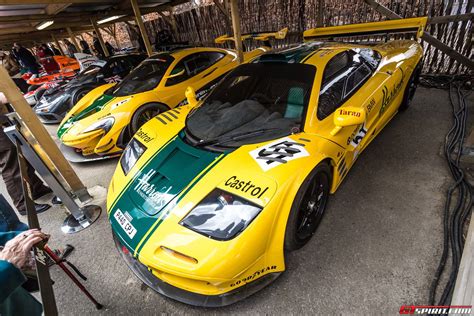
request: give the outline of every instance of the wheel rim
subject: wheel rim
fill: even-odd
[[[322,219],[328,198],[328,176],[324,173],[318,173],[312,180],[303,197],[298,215],[296,236],[300,240],[305,240],[312,236]]]
[[[160,113],[160,110],[156,108],[152,109],[150,109],[146,110],[141,113],[140,114],[137,120],[137,126],[135,126],[135,132],[143,125],[154,117]]]

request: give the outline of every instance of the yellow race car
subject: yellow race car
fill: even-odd
[[[106,158],[120,154],[130,139],[144,123],[160,113],[186,104],[184,93],[188,85],[197,90],[198,98],[202,98],[224,75],[238,65],[237,55],[234,50],[215,48],[187,48],[171,52],[155,54],[144,61],[119,83],[100,86],[86,95],[73,107],[60,124],[57,134],[63,145],[62,149],[68,159],[75,162],[87,161]],[[285,37],[287,29],[272,33],[259,33],[251,38],[266,42],[271,38],[281,39]],[[262,47],[244,53],[244,61],[248,61],[268,51],[270,47]],[[227,36],[216,38],[217,44],[229,39]],[[173,112],[169,112],[165,117],[174,118]]]
[[[241,65],[228,74],[203,101],[197,101],[192,89],[187,90],[189,105],[160,114],[139,129],[124,151],[110,185],[107,200],[108,215],[117,247],[127,264],[140,279],[159,293],[184,303],[201,306],[221,306],[231,304],[257,291],[279,276],[285,269],[285,254],[301,247],[309,241],[322,220],[330,193],[334,193],[360,154],[397,112],[407,108],[415,91],[422,57],[422,48],[416,40],[395,40],[376,45],[360,45],[352,43],[308,42],[293,48],[261,55],[250,63]],[[305,32],[305,38],[342,35],[397,30],[423,32],[426,18],[353,25],[348,29],[341,27],[316,29]]]

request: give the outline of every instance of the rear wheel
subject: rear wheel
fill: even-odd
[[[142,106],[136,111],[132,118],[130,125],[130,130],[132,136],[139,130],[139,128],[143,125],[157,115],[169,109],[165,105],[158,103],[150,103]]]
[[[46,91],[48,89],[44,89],[45,88],[41,89],[37,89],[37,91],[35,93],[35,97],[37,101],[39,101]]]
[[[34,91],[35,90],[39,88],[39,85],[30,85],[28,88],[28,92]]]
[[[290,251],[298,249],[304,246],[311,238],[317,229],[324,215],[329,195],[330,179],[330,167],[325,163],[321,163],[315,168],[305,180],[299,190],[296,196],[291,209],[286,228],[285,237],[285,249]]]
[[[405,111],[410,105],[416,91],[419,82],[419,78],[421,73],[421,64],[419,64],[415,69],[410,78],[405,89],[402,102],[399,108],[399,111]]]

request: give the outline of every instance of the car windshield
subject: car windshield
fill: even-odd
[[[163,76],[170,65],[173,61],[175,59],[168,54],[159,54],[143,62],[129,74],[114,88],[113,95],[119,97],[148,91],[154,89],[160,82]]]
[[[316,71],[315,66],[303,64],[293,64],[274,62],[266,62],[241,65],[224,78],[205,100],[202,106],[188,116],[186,123],[186,132],[189,141],[194,142],[198,145],[214,145],[224,147],[236,147],[246,144],[259,142],[285,136],[300,131],[309,100]]]
[[[75,78],[70,82],[71,85],[87,81],[94,79],[99,72],[103,67],[105,65],[101,64],[92,64],[84,70]]]

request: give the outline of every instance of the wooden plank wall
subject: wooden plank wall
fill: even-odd
[[[373,21],[380,21],[386,19],[361,0],[354,1],[336,0],[329,1],[325,0],[322,8],[318,7],[321,1],[317,0],[239,0],[242,25],[242,33],[268,31],[274,31],[285,27],[289,27],[289,36],[283,41],[274,42],[275,47],[284,47],[302,41],[302,31],[317,26],[318,13],[322,10],[324,26],[340,25]],[[176,14],[176,18],[179,35],[177,41],[189,41],[191,45],[214,46],[213,39],[226,33],[226,24],[223,15],[215,5],[206,5]],[[472,12],[473,1],[467,0],[411,0],[401,1],[379,0],[379,2],[403,17],[456,15]],[[466,56],[473,58],[472,39],[472,21],[465,21],[428,25],[427,30],[434,36]],[[426,43],[423,43],[425,54],[423,73],[467,73],[467,68]],[[159,18],[145,23],[152,42],[158,30],[171,28],[163,19]],[[246,42],[246,46],[249,50],[260,44]],[[385,38],[379,37],[374,40],[381,40]],[[359,38],[364,41],[368,38]]]

